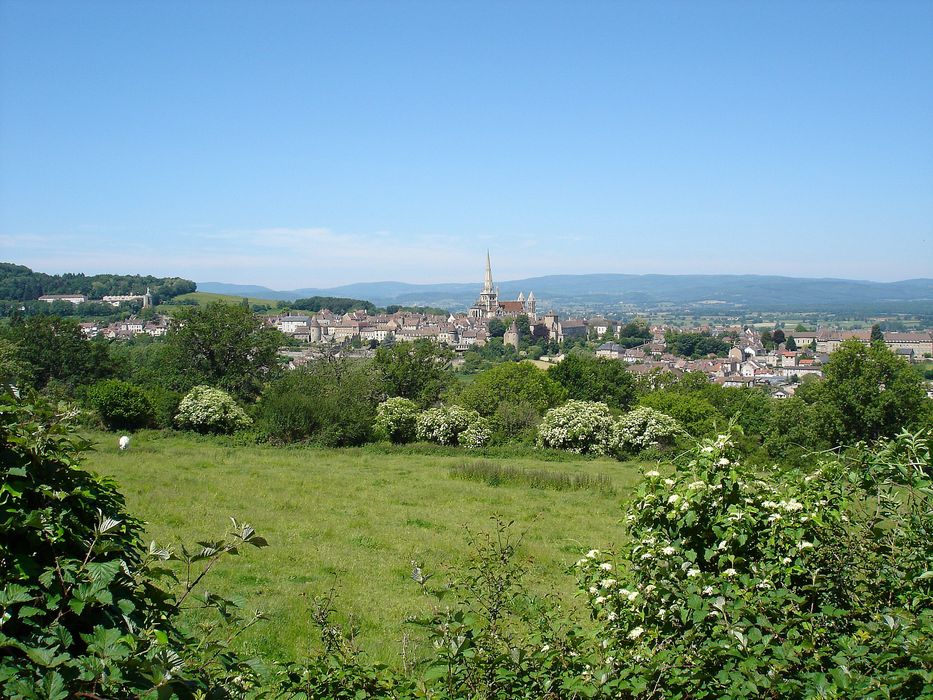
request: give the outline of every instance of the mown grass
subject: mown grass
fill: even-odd
[[[522,555],[530,561],[528,584],[533,591],[556,593],[568,606],[575,606],[574,579],[566,570],[589,547],[610,548],[621,540],[620,503],[639,478],[640,464],[582,458],[546,463],[529,450],[504,458],[485,457],[487,462],[525,473],[546,472],[582,480],[605,478],[617,493],[595,490],[553,490],[520,481],[489,483],[452,478],[448,470],[476,456],[459,450],[420,453],[376,446],[354,449],[239,447],[226,441],[169,433],[144,432],[135,436],[128,451],[120,453],[114,434],[90,433],[99,446],[86,460],[90,469],[117,478],[131,511],[148,523],[148,534],[161,543],[191,542],[217,536],[229,525],[228,515],[252,524],[272,545],[226,561],[208,580],[208,590],[238,595],[271,618],[243,635],[242,647],[273,657],[301,659],[316,636],[309,620],[310,599],[337,585],[339,608],[359,626],[361,646],[377,660],[397,666],[401,639],[406,631],[417,639],[417,630],[403,621],[428,610],[431,602],[410,578],[412,559],[443,581],[468,553],[466,526],[475,531],[489,528],[494,514],[515,522],[517,530],[525,533]]]

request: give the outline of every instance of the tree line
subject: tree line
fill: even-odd
[[[142,294],[149,287],[155,297],[163,300],[196,291],[196,284],[192,281],[176,277],[161,278],[152,276],[102,274],[89,276],[82,273],[69,273],[53,275],[34,271],[27,267],[10,263],[0,263],[0,300],[15,301],[37,300],[41,295],[60,294],[82,294],[90,298],[99,299],[106,295],[119,295]]]

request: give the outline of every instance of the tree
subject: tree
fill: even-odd
[[[10,386],[19,386],[27,382],[31,372],[29,365],[22,357],[21,349],[16,343],[4,338],[0,338],[0,389]]]
[[[488,326],[488,334],[490,338],[499,338],[503,337],[507,327],[503,320],[497,318],[489,319]]]
[[[781,328],[776,328],[772,333],[772,339],[775,345],[778,345],[785,342],[786,337],[784,332]]]
[[[42,389],[53,381],[61,382],[71,388],[81,384],[87,384],[112,375],[114,371],[114,365],[109,355],[108,348],[104,340],[92,341],[87,339],[76,321],[55,316],[40,316],[24,318],[15,318],[9,329],[8,337],[19,349],[18,360],[28,366],[28,378],[34,387]]]
[[[453,375],[450,366],[452,351],[427,339],[420,339],[413,342],[402,342],[390,347],[381,347],[377,349],[374,360],[374,367],[379,374],[386,393],[390,396],[397,396],[413,400],[423,408],[436,402],[453,381]]]
[[[244,620],[237,602],[213,593],[199,596],[198,628],[182,626],[183,610],[192,607],[194,596],[188,597],[219,559],[267,544],[251,527],[233,522],[233,530],[228,537],[174,554],[144,538],[144,523],[128,512],[113,479],[81,469],[81,453],[91,445],[74,433],[73,414],[56,414],[52,406],[25,402],[7,394],[0,396],[0,476],[4,514],[0,522],[0,601],[3,647],[0,657],[0,696],[14,698],[117,698],[205,696],[237,685],[236,676],[251,677],[250,666],[229,648],[228,642],[251,623]],[[168,559],[179,559],[190,575],[176,578],[164,568]]]
[[[763,331],[760,336],[761,343],[766,350],[770,350],[774,348],[775,344],[772,332],[768,331]]]
[[[263,383],[278,375],[282,365],[278,350],[284,339],[281,333],[275,329],[264,327],[262,321],[245,307],[217,302],[200,307],[194,307],[178,313],[166,338],[164,362],[174,389],[185,391],[199,384],[204,384],[221,387],[243,401],[253,399],[260,393]]]
[[[548,370],[548,376],[566,389],[568,398],[585,401],[598,401],[620,410],[626,410],[636,401],[635,380],[620,361],[577,354],[568,354],[563,361]]]
[[[874,323],[871,328],[870,341],[873,343],[877,341],[884,341],[884,335],[879,325]]]
[[[567,398],[567,391],[545,372],[528,362],[499,364],[479,374],[461,393],[458,400],[460,404],[477,411],[483,416],[488,417],[494,415],[502,403],[531,405],[539,414],[560,403]]]
[[[720,338],[714,337],[707,333],[686,333],[668,332],[665,336],[665,342],[672,353],[689,358],[696,359],[711,354],[725,357],[731,346]]]
[[[817,405],[822,427],[821,436],[832,444],[847,443],[893,436],[902,429],[920,423],[929,413],[921,376],[903,359],[894,354],[881,342],[867,346],[856,339],[849,339],[840,344],[824,368],[824,381],[807,386],[802,395],[805,401]]]
[[[793,336],[789,336],[785,343],[785,348],[789,351],[793,351],[797,350],[797,345],[795,340]]]

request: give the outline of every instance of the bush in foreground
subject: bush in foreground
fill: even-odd
[[[216,433],[227,434],[250,427],[252,421],[229,394],[221,390],[202,385],[194,388],[180,402],[175,420],[179,427],[193,430],[202,433]]]
[[[204,574],[221,558],[247,545],[265,546],[249,526],[237,524],[225,539],[204,543],[192,554],[183,548],[180,558],[153,543],[146,547],[141,540],[144,524],[126,512],[124,500],[111,479],[96,476],[80,468],[80,454],[89,444],[71,436],[73,413],[65,415],[6,396],[0,396],[0,489],[3,514],[0,527],[0,697],[63,700],[67,697],[148,698],[191,697],[201,692],[206,697],[230,697],[239,691],[237,678],[252,672],[249,664],[229,652],[228,643],[239,626],[253,623],[242,619],[236,603],[213,594],[199,595],[197,604],[206,613],[220,613],[216,621],[200,629],[196,637],[178,623],[184,602],[195,603],[194,591]],[[190,575],[178,582],[163,564],[178,557]]]
[[[864,451],[855,461],[826,461],[805,472],[764,480],[739,465],[729,436],[704,442],[670,479],[651,470],[626,516],[630,543],[616,556],[594,550],[577,563],[581,584],[599,627],[602,651],[594,673],[606,679],[600,690],[611,697],[660,697],[799,698],[812,697],[907,698],[930,697],[933,692],[933,570],[928,538],[933,531],[931,435],[907,435],[875,452]]]

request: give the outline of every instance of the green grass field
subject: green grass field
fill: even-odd
[[[86,459],[89,469],[117,478],[131,512],[148,522],[148,534],[162,545],[216,537],[229,526],[229,515],[252,524],[271,546],[226,561],[208,581],[208,590],[241,595],[250,607],[262,609],[271,618],[250,630],[241,641],[244,648],[274,657],[301,659],[316,636],[308,621],[311,598],[337,586],[339,608],[360,626],[359,644],[378,661],[398,665],[401,639],[406,630],[417,641],[417,630],[404,619],[428,610],[433,599],[423,596],[411,578],[411,561],[416,559],[443,581],[468,552],[466,525],[475,530],[490,530],[492,515],[515,521],[516,530],[526,533],[522,553],[530,562],[529,588],[540,592],[556,591],[570,607],[578,604],[567,568],[589,547],[608,548],[621,540],[620,504],[640,476],[639,465],[605,460],[544,461],[533,456],[488,460],[505,466],[608,477],[616,491],[615,496],[594,490],[560,491],[512,485],[495,486],[450,477],[449,468],[478,458],[472,453],[408,454],[390,447],[332,450],[314,448],[234,447],[220,440],[147,432],[135,436],[128,452],[119,452],[114,434],[91,433],[98,446]]]
[[[241,303],[244,297],[240,296],[203,292],[192,292],[175,297],[176,301],[192,300],[197,301],[199,305],[205,305],[209,303],[220,301],[226,303],[237,304]],[[249,304],[263,304],[275,308],[281,306],[283,302],[275,300],[247,297]]]

